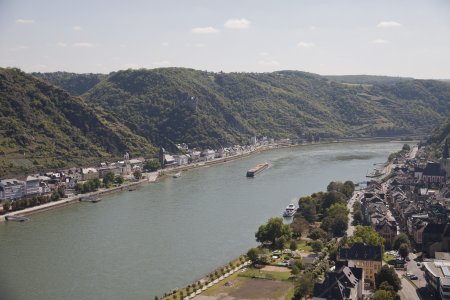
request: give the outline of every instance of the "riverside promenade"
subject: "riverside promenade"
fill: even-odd
[[[158,177],[158,172],[153,172],[149,173],[145,173],[145,178],[138,181],[128,183],[120,186],[109,188],[102,188],[97,191],[84,194],[80,194],[70,197],[36,206],[17,211],[11,212],[0,216],[0,222],[6,221],[4,217],[15,216],[25,216],[65,206],[76,203],[79,203],[81,198],[94,197],[111,193],[118,192],[129,189],[131,187],[147,183],[155,182]]]

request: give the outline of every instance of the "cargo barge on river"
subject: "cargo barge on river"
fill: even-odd
[[[247,177],[253,177],[258,174],[264,170],[268,168],[269,164],[266,162],[265,163],[261,163],[256,166],[253,168],[248,170],[246,174]]]

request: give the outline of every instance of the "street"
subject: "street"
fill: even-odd
[[[424,278],[424,273],[417,264],[417,256],[413,253],[409,254],[410,261],[406,263],[407,271],[400,270],[396,270],[396,271],[402,282],[402,288],[399,292],[400,298],[407,300],[412,299],[416,299],[431,300],[436,299],[430,292],[426,286],[427,284]],[[410,282],[403,277],[406,273],[415,275],[419,278],[416,280],[412,280],[417,287],[413,286]]]
[[[350,199],[347,204],[347,207],[349,211],[349,219],[348,223],[347,236],[349,236],[349,237],[353,235],[355,228],[356,227],[352,225],[353,219],[353,205],[355,202],[356,201],[360,201],[363,195],[363,192],[359,191],[355,191]]]

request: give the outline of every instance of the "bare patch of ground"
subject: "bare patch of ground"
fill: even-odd
[[[263,300],[268,299],[275,299],[284,300],[286,296],[293,287],[292,282],[247,278],[244,277],[236,277],[227,285],[224,284],[213,289],[205,292],[195,298],[197,300],[224,300],[247,299]]]
[[[261,269],[264,271],[283,272],[288,272],[290,271],[287,267],[273,266],[268,265]]]

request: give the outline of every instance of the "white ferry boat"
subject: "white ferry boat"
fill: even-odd
[[[284,212],[283,213],[283,217],[292,217],[295,213],[297,210],[297,206],[293,204],[289,204],[286,208]]]

